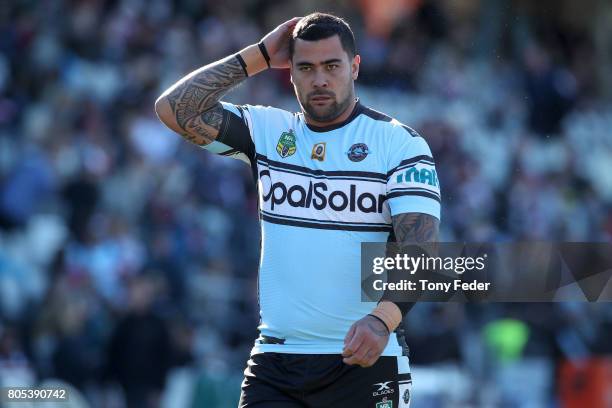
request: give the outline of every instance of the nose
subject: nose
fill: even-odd
[[[313,86],[316,88],[327,88],[328,86],[328,81],[326,75],[322,71],[318,70],[317,70],[313,79]]]

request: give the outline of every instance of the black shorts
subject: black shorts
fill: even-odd
[[[299,407],[326,408],[348,407],[353,408],[402,408],[409,407],[411,382],[407,357],[380,357],[373,366],[366,368],[354,365],[345,365],[340,354],[310,354],[262,353],[251,356],[248,362],[242,387],[239,408],[295,408]]]

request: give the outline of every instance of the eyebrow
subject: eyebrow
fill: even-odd
[[[326,60],[321,63],[321,65],[326,65],[334,63],[341,63],[342,61],[341,59],[335,58],[333,59]],[[302,61],[304,62],[299,62],[295,64],[298,66],[311,66],[316,64],[309,62]]]

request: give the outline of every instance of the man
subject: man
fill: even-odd
[[[244,159],[251,165],[258,190],[263,243],[259,275],[260,331],[246,369],[240,403],[240,407],[408,407],[411,383],[407,357],[403,355],[397,328],[411,305],[382,301],[376,305],[360,301],[360,242],[394,240],[404,244],[437,241],[440,206],[439,186],[418,182],[415,178],[398,177],[413,168],[433,174],[434,164],[427,144],[415,131],[390,118],[362,105],[355,96],[354,83],[358,76],[360,56],[356,54],[353,34],[346,21],[328,14],[314,13],[305,17],[290,19],[265,36],[261,42],[195,71],[178,81],[156,101],[156,111],[161,120],[184,138],[215,153]],[[270,107],[245,105],[239,106],[219,101],[225,93],[245,80],[268,68],[291,70],[291,80],[303,112],[293,113]]]

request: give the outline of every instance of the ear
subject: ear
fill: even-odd
[[[291,58],[289,60],[289,65],[290,81],[292,85],[294,85],[293,78],[293,62]]]
[[[355,55],[351,64],[352,74],[353,81],[354,80],[358,79],[360,60],[360,55]]]

